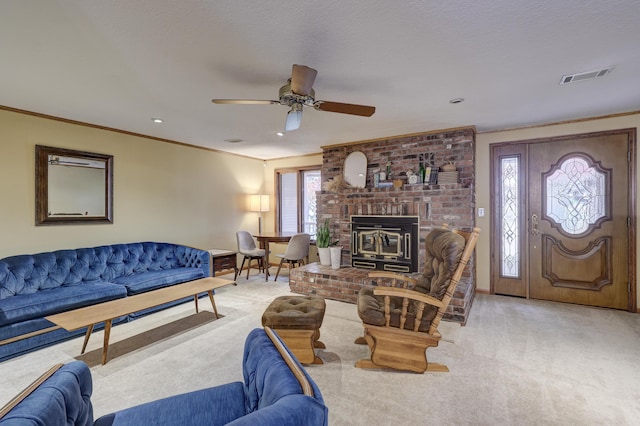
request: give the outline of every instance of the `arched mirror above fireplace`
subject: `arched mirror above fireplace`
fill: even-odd
[[[354,187],[360,188],[364,188],[366,185],[367,159],[364,153],[360,151],[354,151],[347,156],[344,163],[344,179],[346,183]]]

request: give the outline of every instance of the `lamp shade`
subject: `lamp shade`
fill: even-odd
[[[257,194],[255,195],[250,195],[249,197],[250,211],[255,212],[269,212],[269,195],[263,195]]]

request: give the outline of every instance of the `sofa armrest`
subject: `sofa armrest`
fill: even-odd
[[[179,261],[182,266],[188,267],[201,268],[205,277],[211,276],[210,254],[208,251],[188,246],[178,246],[178,250],[176,251]]]
[[[62,364],[56,364],[44,373],[22,391],[1,408],[0,409],[0,420],[7,414],[15,407],[31,394],[38,389],[39,386],[43,383],[50,377],[59,369],[64,365]]]
[[[92,393],[92,382],[90,370],[84,362],[74,361],[65,365],[55,366],[33,383],[11,402],[15,406],[2,411],[6,411],[0,419],[0,424],[50,424],[58,422],[64,422],[68,425],[83,426],[93,425],[93,409],[90,398]]]

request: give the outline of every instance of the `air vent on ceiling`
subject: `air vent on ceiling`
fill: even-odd
[[[602,77],[610,73],[616,66],[611,66],[606,68],[597,70],[579,73],[574,74],[570,75],[564,75],[559,83],[562,85],[570,83],[592,79]]]
[[[244,141],[243,139],[237,138],[229,138],[231,139],[226,139],[223,141],[230,143],[239,143]]]

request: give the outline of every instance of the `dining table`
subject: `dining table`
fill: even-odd
[[[265,250],[265,281],[268,281],[269,275],[268,266],[269,268],[269,256],[270,252],[269,243],[288,243],[293,235],[297,234],[297,232],[264,232],[262,233],[254,234],[254,236],[258,242],[260,248]],[[310,241],[311,246],[315,246],[315,238]],[[309,257],[305,258],[305,262],[308,263],[308,258]]]
[[[270,251],[269,247],[270,243],[288,243],[292,236],[296,234],[296,232],[264,232],[262,233],[254,234],[254,236],[258,242],[260,248],[265,250],[265,281],[268,281],[269,275],[269,257]]]

